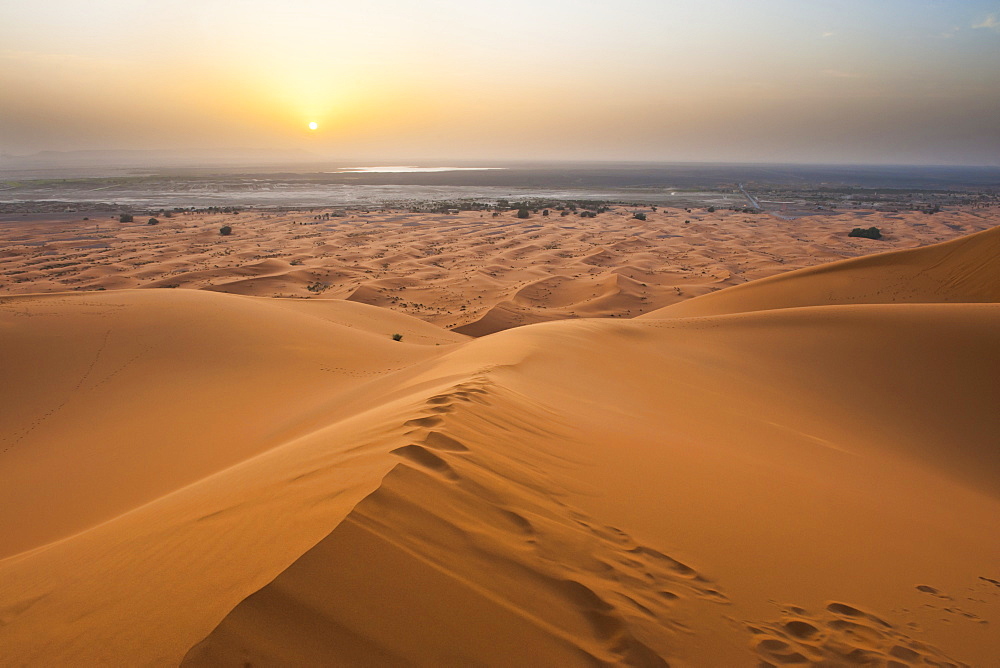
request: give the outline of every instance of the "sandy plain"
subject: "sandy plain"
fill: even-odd
[[[0,320],[0,527],[0,665],[286,665],[991,666],[1000,654],[1000,411],[1000,230],[996,213],[830,215],[793,221],[729,212],[650,211],[644,224],[622,208],[591,219],[382,213],[317,221],[314,214],[182,214],[152,226],[101,221],[4,220]],[[875,225],[888,234],[885,242],[846,238],[847,229]]]

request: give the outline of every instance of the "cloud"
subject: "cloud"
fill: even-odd
[[[998,19],[996,14],[989,14],[984,20],[979,23],[972,25],[972,28],[977,29],[989,29],[1000,33],[1000,21]]]
[[[833,32],[825,32],[822,34],[822,38],[828,38],[835,35],[837,33]]]

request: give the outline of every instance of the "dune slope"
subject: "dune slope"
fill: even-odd
[[[150,291],[100,295],[121,308],[88,326],[89,295],[22,298],[0,305],[8,367],[37,392],[4,396],[14,416],[43,414],[53,387],[88,409],[72,419],[68,402],[2,455],[25,481],[7,516],[29,513],[52,530],[19,529],[20,542],[0,564],[0,643],[6,664],[369,665],[989,665],[1000,653],[1000,542],[994,529],[1000,514],[1000,386],[1000,305],[991,302],[993,274],[968,258],[988,257],[995,237],[982,233],[957,250],[906,259],[906,271],[953,279],[949,294],[980,303],[899,303],[865,296],[846,304],[741,308],[733,296],[729,315],[549,322],[469,340],[365,305],[261,300],[207,292]],[[107,426],[149,405],[136,389],[161,377],[170,416],[143,432],[144,413],[119,442]],[[103,355],[137,355],[130,346],[147,338],[156,343],[140,375],[115,374],[92,399],[86,390],[116,368]],[[800,275],[806,293],[847,295],[835,267]],[[780,303],[794,292],[789,281],[762,281],[750,304]],[[215,410],[194,411],[182,398],[203,404],[245,386],[245,394]],[[236,333],[249,341],[230,365],[217,362]],[[67,492],[66,459],[88,474]],[[73,437],[98,455],[91,464],[74,452]],[[386,335],[410,325],[400,343]]]
[[[665,307],[640,316],[646,318],[687,317],[794,307],[838,304],[947,303],[984,303],[1000,301],[1000,227],[995,227],[975,234],[930,246],[849,259],[794,271],[736,286]]]
[[[488,373],[467,398],[444,394],[427,404],[452,410],[426,414],[439,441],[422,434],[394,452],[401,462],[330,535],[267,586],[239,605],[186,659],[193,665],[226,665],[255,660],[313,662],[367,642],[360,664],[386,662],[456,665],[524,660],[524,644],[546,665],[631,664],[752,665],[752,656],[774,662],[795,655],[836,664],[862,657],[883,662],[894,656],[981,662],[1000,649],[988,626],[998,620],[994,569],[1000,545],[990,528],[1000,512],[1000,461],[993,450],[1000,428],[991,408],[998,398],[992,381],[1000,366],[982,363],[1000,331],[1000,307],[974,306],[848,307],[665,323],[566,322],[511,331],[481,341],[523,354],[523,361]],[[941,336],[957,345],[923,373],[949,368],[975,398],[941,405],[942,388],[904,375]],[[890,360],[868,352],[858,336],[873,328],[895,353]]]
[[[206,292],[161,290],[7,297],[0,304],[0,367],[5,371],[0,400],[8,409],[0,436],[0,521],[6,530],[0,534],[0,555],[5,556],[78,531],[281,443],[303,427],[298,423],[322,406],[328,420],[330,402],[367,379],[390,373],[434,353],[438,343],[447,345],[464,339],[411,317],[366,306],[336,302],[242,298]],[[392,333],[404,334],[401,342],[391,340]]]

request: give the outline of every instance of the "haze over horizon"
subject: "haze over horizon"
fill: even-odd
[[[392,0],[353,3],[292,0],[279,4],[262,0],[153,3],[10,0],[0,10],[0,151],[11,155],[46,151],[163,149],[185,151],[250,147],[365,160],[580,160],[1000,165],[1000,68],[1000,2],[889,1],[885,2],[765,0],[757,3],[630,0],[614,3],[510,0],[501,11],[480,0],[439,0],[431,5]]]

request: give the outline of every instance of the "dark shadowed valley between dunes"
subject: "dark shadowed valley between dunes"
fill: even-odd
[[[77,239],[79,220],[7,220],[0,304],[0,428],[0,665],[276,665],[991,666],[1000,654],[1000,449],[1000,228],[989,211],[836,215],[785,221],[766,215],[659,209],[641,221],[616,207],[591,219],[378,212],[315,220],[300,213],[182,214],[151,226],[104,220],[101,239]],[[860,219],[885,231],[884,241],[846,237]]]

